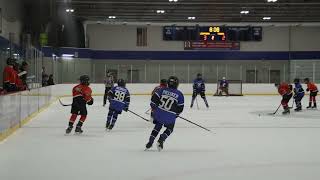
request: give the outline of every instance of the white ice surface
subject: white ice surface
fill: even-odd
[[[189,105],[191,97],[187,96],[185,109],[182,116],[211,129],[211,134],[180,119],[177,122],[174,132],[166,141],[162,152],[157,152],[155,146],[151,151],[145,152],[144,147],[148,139],[153,126],[130,113],[123,112],[119,117],[113,132],[106,132],[104,128],[107,108],[102,107],[102,97],[95,97],[95,104],[89,108],[88,118],[84,125],[84,134],[64,136],[64,132],[68,122],[70,107],[63,107],[57,102],[44,111],[6,140],[0,144],[0,180],[93,180],[97,179],[112,180],[213,180],[320,180],[320,110],[306,110],[298,113],[294,112],[286,116],[280,115],[282,108],[276,116],[267,115],[279,106],[280,97],[274,96],[265,97],[261,96],[229,97],[207,97],[211,106],[208,111],[205,107],[203,101],[198,96],[199,110],[195,106],[190,110]],[[130,109],[148,118],[144,113],[148,108],[149,96],[132,96]],[[64,103],[72,102],[70,98],[63,98]],[[307,97],[303,102],[306,106]]]

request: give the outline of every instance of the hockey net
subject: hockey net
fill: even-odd
[[[240,80],[227,80],[229,84],[228,90],[229,96],[240,96],[244,95],[242,93],[242,81]],[[220,79],[217,83],[217,87],[216,91],[214,95],[218,97],[221,90],[219,89],[220,85],[220,81],[221,81]],[[224,93],[222,93],[222,96],[226,96],[226,94]]]

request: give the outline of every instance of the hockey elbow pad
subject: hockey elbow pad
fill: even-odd
[[[93,99],[92,97],[91,100],[86,103],[89,105],[93,105],[94,100]]]

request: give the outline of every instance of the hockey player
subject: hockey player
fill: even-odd
[[[130,94],[128,90],[125,86],[125,81],[122,79],[118,79],[117,84],[118,86],[113,87],[108,93],[108,95],[110,103],[109,110],[107,118],[106,127],[107,130],[112,130],[117,120],[119,114],[121,114],[123,110],[127,112],[129,107],[130,101]]]
[[[205,103],[207,108],[209,108],[208,102],[207,102],[205,94],[205,86],[203,78],[202,80],[202,75],[199,73],[198,72],[197,77],[193,82],[193,92],[192,99],[190,107],[192,108],[195,100],[198,94],[200,94],[201,98],[203,99]]]
[[[300,79],[296,78],[295,80],[294,78],[294,86],[295,84],[294,90],[294,94],[293,98],[294,98],[296,106],[296,109],[293,110],[297,111],[301,111],[302,109],[301,101],[305,94],[304,90],[301,84],[300,83]]]
[[[312,108],[317,108],[316,102],[316,98],[318,91],[317,87],[314,83],[309,80],[309,78],[305,78],[304,81],[305,84],[307,84],[307,88],[306,91],[309,92],[310,90],[309,101],[309,107],[308,105],[307,109]],[[313,105],[312,107],[312,103],[313,101]]]
[[[16,83],[17,81],[18,74],[16,70],[15,71],[14,66],[16,62],[16,60],[12,58],[8,58],[7,61],[7,65],[4,70],[3,75],[4,76],[3,81],[3,88],[8,92],[13,92],[18,91],[18,88]]]
[[[288,106],[288,103],[292,97],[292,85],[287,84],[287,83],[284,82],[280,84],[275,84],[275,85],[277,88],[279,93],[282,97],[281,103],[283,107],[284,110],[282,114],[289,114],[290,112],[290,110]]]
[[[158,90],[162,88],[168,87],[167,86],[167,80],[165,79],[161,79],[160,84],[159,86],[155,87],[153,91],[152,92],[152,97],[154,93]]]
[[[66,130],[66,134],[68,134],[72,131],[74,122],[75,122],[78,115],[80,115],[80,119],[77,125],[76,126],[75,132],[80,134],[84,131],[81,128],[87,117],[87,111],[86,104],[91,105],[93,104],[93,99],[91,95],[92,93],[91,87],[90,89],[89,84],[89,80],[90,80],[88,75],[83,75],[81,76],[80,77],[80,84],[76,85],[73,89],[72,92],[73,96],[73,100],[71,110],[71,114],[72,114],[69,121],[69,125],[67,129]]]
[[[105,86],[105,90],[103,102],[103,106],[107,105],[106,104],[106,102],[108,97],[108,93],[114,86],[114,80],[112,74],[109,72],[107,72],[107,76],[105,80],[104,79]]]
[[[182,93],[178,89],[179,81],[177,77],[171,76],[168,80],[168,88],[162,88],[155,92],[152,97],[150,105],[154,112],[154,123],[155,125],[152,131],[148,142],[146,145],[146,149],[151,148],[153,144],[155,139],[161,130],[162,126],[166,127],[166,129],[160,136],[157,143],[157,147],[160,152],[163,148],[163,144],[173,131],[176,119],[183,110],[184,106],[184,97]]]
[[[222,96],[223,92],[224,93],[228,96],[229,96],[228,87],[229,89],[229,82],[225,79],[227,78],[223,77],[219,84],[219,94],[217,95]]]
[[[162,88],[166,88],[167,86],[167,80],[165,79],[161,79],[160,84],[159,86],[155,87],[153,91],[152,90],[151,98],[153,96],[155,92]],[[150,108],[147,112],[151,109],[150,120],[151,121],[153,121],[154,120],[153,113],[152,109]]]

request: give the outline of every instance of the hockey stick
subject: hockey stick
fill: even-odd
[[[150,108],[144,113],[149,115],[149,111],[152,109]]]
[[[292,106],[288,108],[291,109],[292,109],[294,105],[294,101],[295,102],[293,98],[292,102]]]
[[[130,112],[135,115],[148,122],[149,122],[149,120],[134,112],[130,110],[127,111]]]
[[[211,132],[212,131],[202,126],[187,119],[180,116],[177,116],[180,118],[186,121],[199,127],[207,131]]]
[[[275,115],[281,106],[282,104],[280,102],[280,104],[276,110],[276,111],[272,113],[268,113],[271,115]]]
[[[66,104],[62,103],[62,101],[58,98],[59,101],[62,106],[71,106],[73,104]]]

